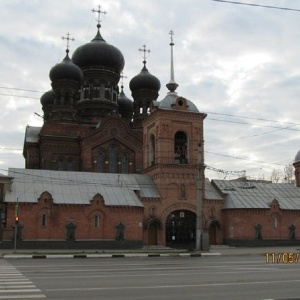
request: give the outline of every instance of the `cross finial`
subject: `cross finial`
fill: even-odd
[[[63,35],[62,39],[67,41],[66,43],[66,47],[67,49],[66,51],[68,54],[70,46],[70,41],[75,41],[75,39],[70,37],[70,33],[67,33],[65,38]]]
[[[97,24],[98,29],[101,25],[100,26],[101,20],[101,14],[105,14],[108,12],[104,11],[101,11],[101,7],[102,6],[98,5],[98,10],[92,9],[92,12],[95,13],[95,11],[98,15],[97,20],[96,18]]]
[[[146,62],[146,57],[147,59],[146,54],[146,52],[150,53],[150,50],[148,49],[146,49],[146,45],[143,45],[142,48],[138,49],[140,52],[144,52],[143,55],[143,59],[144,59],[143,63],[145,64]]]
[[[173,46],[174,45],[173,41],[173,37],[174,33],[172,29],[169,33],[171,37],[171,41],[170,45]]]
[[[128,76],[124,76],[123,70],[120,76],[121,80],[121,85],[122,89],[124,85],[123,86],[124,82],[124,79],[128,78],[126,77]]]
[[[171,54],[170,71],[170,82],[166,85],[169,90],[170,93],[175,92],[176,88],[177,90],[178,85],[175,81],[174,72],[174,65],[173,48],[174,45],[173,38],[174,33],[172,29],[169,33],[171,37],[171,44],[170,42],[171,50]]]

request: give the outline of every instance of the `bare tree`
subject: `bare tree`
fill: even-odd
[[[270,180],[274,183],[278,183],[280,179],[282,172],[278,169],[273,169],[273,171],[272,171]]]
[[[294,173],[294,168],[292,164],[288,164],[290,165],[286,165],[284,169],[284,181],[288,183],[293,183],[295,182]]]

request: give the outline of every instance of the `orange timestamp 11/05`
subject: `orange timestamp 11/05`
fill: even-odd
[[[277,253],[265,253],[265,257],[266,261],[267,264],[272,263],[276,263],[291,264],[298,263],[300,259],[300,253],[286,252],[281,252]]]

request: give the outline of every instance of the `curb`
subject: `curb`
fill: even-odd
[[[158,257],[194,257],[217,256],[222,254],[220,253],[185,253],[171,254],[149,253],[129,253],[127,254],[56,254],[42,255],[34,254],[36,255],[24,254],[11,254],[3,255],[3,259],[40,259],[63,258],[72,258],[76,259],[93,258],[118,258],[147,257],[151,258]]]

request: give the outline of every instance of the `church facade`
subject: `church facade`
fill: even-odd
[[[98,22],[96,35],[92,40],[76,49],[70,58],[68,49],[62,62],[52,67],[49,74],[52,88],[41,97],[41,103],[44,114],[44,124],[40,127],[26,126],[23,154],[25,159],[25,169],[10,169],[8,176],[13,179],[9,189],[5,194],[6,209],[3,239],[9,240],[14,232],[14,222],[17,215],[20,234],[17,237],[28,241],[103,241],[127,241],[145,245],[194,244],[196,237],[196,207],[199,146],[203,162],[203,122],[206,116],[190,101],[178,95],[176,91],[177,85],[174,79],[173,60],[173,41],[171,41],[172,73],[170,81],[167,85],[168,93],[162,100],[158,101],[161,84],[158,78],[150,73],[147,68],[145,55],[147,51],[144,45],[144,61],[140,72],[130,80],[129,86],[133,97],[133,101],[126,97],[122,88],[118,86],[124,65],[124,58],[120,50],[105,41],[100,32],[100,22]]]
[[[103,39],[98,21],[96,36],[89,42],[76,49],[70,59],[68,47],[62,62],[52,67],[50,71],[51,89],[40,98],[44,114],[42,127],[26,126],[23,154],[25,161],[25,169],[9,169],[8,175],[0,178],[0,208],[1,212],[0,233],[1,247],[15,239],[23,246],[50,247],[139,247],[152,245],[195,248],[197,229],[201,229],[203,237],[207,235],[209,244],[253,245],[268,241],[276,243],[296,243],[300,236],[300,189],[291,185],[279,185],[268,183],[250,183],[246,181],[222,181],[205,179],[203,126],[207,114],[200,112],[193,102],[177,94],[173,65],[173,41],[171,32],[171,76],[166,97],[159,98],[160,80],[148,71],[145,54],[141,71],[129,83],[133,101],[128,98],[119,84],[125,61],[121,51]]]

